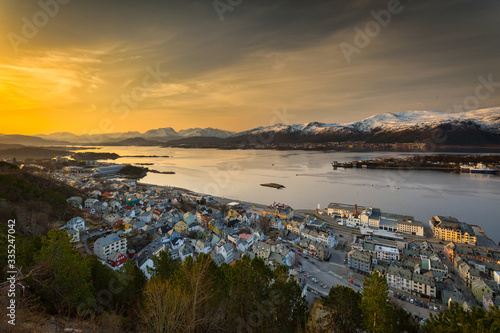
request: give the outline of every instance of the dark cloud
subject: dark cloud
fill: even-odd
[[[478,76],[491,74],[500,82],[500,33],[499,24],[500,4],[496,1],[401,1],[402,11],[392,16],[390,24],[373,37],[368,45],[352,55],[350,63],[345,58],[340,47],[341,42],[354,45],[355,27],[364,30],[367,23],[374,20],[371,11],[386,10],[390,1],[288,1],[282,0],[254,1],[244,0],[231,11],[226,11],[222,22],[212,1],[70,0],[28,43],[20,45],[18,53],[14,53],[7,36],[9,32],[21,34],[22,17],[31,19],[40,8],[38,1],[4,1],[0,6],[2,22],[2,51],[0,61],[9,65],[37,63],[49,54],[71,57],[87,57],[93,60],[67,70],[86,72],[85,77],[92,77],[92,86],[103,95],[96,101],[72,80],[70,91],[78,102],[74,105],[92,104],[96,110],[106,109],[115,98],[140,83],[147,67],[159,64],[169,73],[169,81],[151,91],[150,98],[132,111],[137,113],[144,112],[160,121],[185,114],[197,126],[218,126],[209,119],[215,119],[229,129],[232,119],[252,113],[251,123],[238,123],[236,130],[266,124],[271,108],[285,104],[297,115],[294,121],[303,122],[315,120],[328,122],[351,121],[377,113],[419,109],[445,110],[474,92]],[[500,94],[496,92],[479,106],[486,107],[500,104]]]

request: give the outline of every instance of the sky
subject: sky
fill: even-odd
[[[253,0],[37,0],[5,0],[0,2],[0,134],[45,134],[57,132],[71,132],[77,134],[140,131],[170,126],[177,130],[196,127],[211,127],[235,131],[281,123],[289,124],[316,121],[328,123],[353,122],[379,113],[412,110],[458,111],[469,96],[475,96],[480,76],[500,82],[500,2],[491,0],[475,1],[453,0],[430,1],[364,0],[343,1]],[[474,99],[480,102],[465,109],[500,106],[500,91],[492,91],[488,98]]]

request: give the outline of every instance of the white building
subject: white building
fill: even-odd
[[[412,289],[412,272],[409,270],[393,266],[389,266],[386,274],[387,282],[389,286],[403,291],[411,293]]]
[[[121,253],[125,253],[127,250],[127,240],[124,238],[120,238],[116,233],[112,233],[104,237],[99,238],[94,244],[94,252],[99,258],[103,260],[107,260],[110,254],[114,251]]]
[[[85,208],[92,208],[97,201],[98,203],[98,200],[96,199],[90,198],[85,200]]]
[[[375,245],[374,248],[374,252],[376,256],[376,259],[390,261],[388,260],[398,261],[400,260],[400,256],[399,251],[397,248],[388,247],[379,245]]]
[[[73,218],[67,222],[66,227],[72,229],[80,230],[81,231],[85,231],[88,229],[85,225],[85,220],[81,217],[75,217]]]

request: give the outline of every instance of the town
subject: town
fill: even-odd
[[[259,204],[235,201],[192,192],[186,189],[141,183],[136,180],[120,178],[116,173],[125,166],[92,162],[90,167],[68,166],[52,171],[33,165],[26,167],[34,172],[68,184],[87,194],[71,197],[66,201],[82,213],[58,228],[65,230],[76,249],[90,255],[95,255],[110,268],[117,270],[130,258],[149,279],[154,256],[158,256],[162,251],[168,251],[173,259],[183,261],[188,257],[196,258],[201,253],[209,254],[217,265],[230,264],[245,256],[262,258],[271,269],[283,264],[289,268],[289,274],[296,278],[310,304],[321,295],[327,295],[329,288],[340,284],[361,292],[364,278],[376,272],[385,275],[394,302],[423,322],[434,312],[439,311],[455,302],[465,309],[482,305],[486,310],[500,305],[500,248],[484,234],[479,226],[466,223],[450,216],[430,216],[427,222],[416,221],[410,216],[389,213],[374,207],[332,203],[323,209],[297,210],[283,203]]]

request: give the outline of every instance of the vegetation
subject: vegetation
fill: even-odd
[[[322,303],[327,312],[323,325],[328,331],[334,331],[341,333],[361,332],[362,328],[362,320],[363,316],[360,308],[361,298],[361,294],[346,286],[338,286],[331,288],[328,296],[322,298]]]
[[[32,159],[49,159],[58,156],[66,156],[72,153],[65,150],[50,149],[39,147],[17,147],[19,148],[14,148],[0,149],[0,158],[15,158],[19,160]]]
[[[7,219],[12,219],[17,217],[16,230],[22,235],[32,235],[39,236],[45,234],[53,227],[51,222],[73,217],[72,210],[67,203],[66,198],[77,195],[82,195],[80,191],[64,184],[45,178],[27,173],[20,170],[15,166],[7,163],[2,163],[0,166],[0,215],[2,223],[6,223]]]
[[[119,174],[129,177],[141,177],[145,176],[148,170],[148,168],[135,166],[131,165],[127,165],[119,171]]]
[[[120,270],[116,271],[103,264],[95,256],[83,255],[72,246],[65,231],[51,228],[50,224],[33,233],[34,227],[27,228],[26,221],[40,223],[39,213],[51,219],[70,213],[64,198],[79,193],[73,189],[43,178],[27,174],[8,164],[0,163],[0,250],[7,254],[7,220],[16,218],[16,267],[20,270],[17,279],[17,323],[29,325],[17,329],[21,332],[57,330],[51,317],[86,331],[115,332],[303,332],[311,331],[364,332],[500,332],[500,311],[496,309],[486,312],[479,307],[467,312],[457,304],[431,317],[422,328],[407,312],[392,305],[389,300],[386,278],[376,273],[364,281],[363,295],[347,287],[337,286],[332,288],[328,296],[321,299],[323,315],[316,330],[306,325],[310,319],[307,303],[297,280],[289,276],[287,267],[279,266],[272,269],[261,260],[244,256],[233,264],[217,266],[209,255],[201,254],[195,259],[189,257],[182,263],[172,258],[169,252],[162,252],[154,258],[150,281],[132,260],[128,260]],[[142,237],[131,237],[128,248],[142,248],[148,241]],[[5,304],[8,292],[1,292],[0,303]],[[6,256],[0,256],[0,267],[6,268]],[[0,331],[10,330],[2,320]],[[41,329],[37,323],[48,323],[49,327]],[[3,269],[0,274],[4,282],[7,269]],[[2,306],[0,314],[4,316],[6,307]]]
[[[329,332],[333,331],[346,333],[359,332],[419,332],[419,325],[410,314],[406,313],[403,309],[397,308],[390,303],[388,295],[388,287],[385,277],[376,272],[369,278],[365,279],[363,287],[363,295],[347,287],[337,286],[332,288],[328,296],[322,297],[321,302],[326,312],[326,314],[319,324],[325,330]]]
[[[307,317],[307,303],[301,296],[301,289],[294,279],[289,277],[287,267],[278,267],[273,271],[260,259],[251,260],[247,255],[233,265],[216,266],[210,256],[202,254],[195,260],[190,257],[181,265],[175,261],[167,254],[161,254],[155,261],[155,267],[152,271],[153,277],[146,287],[144,295],[144,302],[141,312],[144,326],[151,332],[181,332],[240,331],[291,332],[304,330]]]
[[[103,160],[112,159],[112,160],[116,159],[120,157],[119,155],[115,153],[101,152],[80,152],[72,155],[71,157],[78,161],[85,160]]]
[[[436,315],[431,315],[431,318],[424,324],[424,332],[457,333],[500,332],[500,311],[498,308],[494,308],[487,312],[485,312],[481,307],[474,307],[469,311],[464,310],[463,308],[456,303],[452,303],[450,307],[441,312]]]

